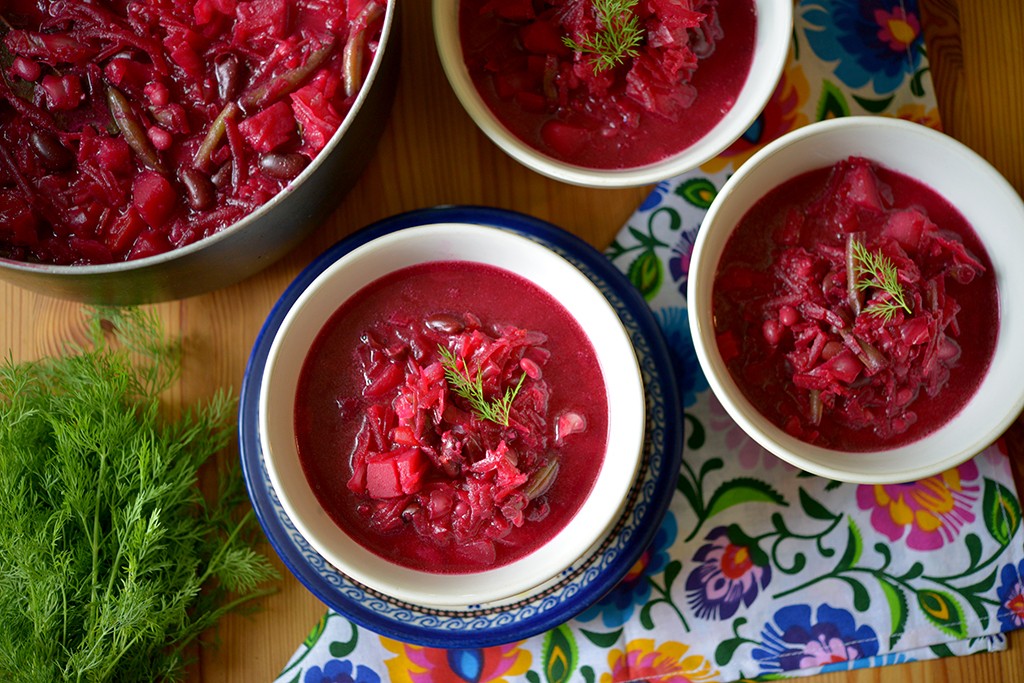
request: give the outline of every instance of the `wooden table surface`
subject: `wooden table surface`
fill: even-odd
[[[285,259],[240,284],[210,294],[153,306],[170,334],[183,336],[189,349],[181,379],[169,398],[172,402],[191,403],[209,397],[218,387],[240,388],[244,366],[257,333],[275,300],[301,268],[334,242],[365,224],[406,210],[451,203],[491,205],[523,211],[562,226],[603,249],[647,194],[648,188],[593,190],[559,184],[529,171],[505,155],[479,132],[460,106],[446,83],[432,40],[428,0],[404,0],[402,74],[390,123],[364,176],[320,230]],[[1019,40],[1024,33],[1024,4],[1019,0],[920,0],[930,59],[945,130],[987,158],[1024,194],[1024,51]],[[220,647],[204,649],[189,678],[193,682],[250,683],[272,680],[326,608],[281,566],[283,576],[279,592],[264,601],[257,615],[228,617],[219,628]],[[61,342],[82,332],[81,306],[0,283],[0,354],[10,349],[16,361],[58,352]],[[1010,633],[1008,651],[807,678],[822,683],[883,681],[1001,683],[1024,681],[1024,631]],[[1024,460],[1021,421],[1010,431],[1018,473]]]

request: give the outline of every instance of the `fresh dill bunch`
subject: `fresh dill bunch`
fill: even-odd
[[[464,363],[442,344],[437,347],[443,359],[442,363],[447,381],[452,390],[468,402],[473,411],[481,420],[487,420],[508,427],[510,409],[515,398],[522,386],[526,376],[525,371],[515,386],[509,386],[502,397],[491,400],[487,400],[484,394],[482,373],[478,367],[475,377],[471,377]]]
[[[644,33],[633,10],[639,0],[592,0],[593,7],[599,23],[602,28],[595,33],[586,36],[579,42],[568,36],[563,37],[563,44],[579,53],[593,55],[593,66],[595,73],[616,67],[628,57],[634,57],[639,54],[638,47],[642,40]]]
[[[894,263],[880,251],[871,252],[859,239],[852,242],[854,261],[856,288],[863,291],[872,288],[880,289],[888,294],[889,298],[883,301],[876,301],[866,308],[864,312],[883,317],[888,322],[900,308],[909,314],[911,310],[905,296],[904,290],[898,278],[898,270]]]
[[[208,500],[199,488],[199,470],[231,442],[235,403],[225,392],[167,419],[159,398],[179,374],[180,346],[164,341],[156,318],[137,310],[99,309],[90,318],[90,347],[70,346],[59,355],[32,362],[14,363],[9,355],[0,369],[0,681],[179,681],[202,635],[226,613],[270,592],[259,586],[278,576],[267,558],[252,548],[253,513],[240,514],[247,497],[234,457],[218,463],[216,490]],[[103,320],[117,330],[117,341],[107,340]]]

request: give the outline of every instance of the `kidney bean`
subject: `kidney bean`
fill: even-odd
[[[223,188],[229,186],[232,174],[233,162],[229,159],[213,172],[211,176],[211,181],[216,188]]]
[[[827,342],[822,349],[821,356],[823,360],[829,360],[840,353],[846,347],[840,342],[832,340]]]
[[[779,321],[784,325],[788,327],[797,323],[800,319],[800,314],[794,307],[787,305],[780,307],[779,314]]]
[[[190,167],[184,167],[180,173],[180,178],[186,190],[186,198],[190,207],[196,210],[202,210],[212,205],[215,199],[215,189],[212,181],[202,172]]]
[[[457,334],[463,331],[464,325],[458,319],[453,316],[444,313],[432,315],[425,320],[425,324],[429,329],[446,334]]]
[[[215,64],[215,75],[217,82],[219,98],[223,101],[233,100],[237,95],[242,82],[241,67],[238,60],[234,55],[228,54],[218,60]]]
[[[773,346],[777,346],[781,341],[784,330],[784,326],[777,320],[773,319],[765,320],[762,326],[763,336],[768,343]]]
[[[259,163],[260,169],[265,175],[282,180],[289,180],[297,176],[307,165],[308,159],[304,155],[296,153],[283,154],[277,153],[269,153],[262,156]]]
[[[39,130],[31,132],[30,143],[45,167],[52,171],[60,171],[69,168],[73,160],[72,154],[52,132]]]
[[[163,151],[168,150],[173,142],[173,137],[165,130],[158,126],[150,126],[146,132],[148,138],[156,150]]]
[[[542,371],[539,365],[536,362],[526,357],[521,358],[519,363],[520,367],[531,379],[538,380],[542,378]]]

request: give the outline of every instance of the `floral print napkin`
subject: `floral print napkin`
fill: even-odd
[[[480,650],[441,650],[405,644],[363,630],[330,610],[280,674],[280,682],[559,681],[730,681],[755,678],[775,679],[1006,648],[1004,632],[1024,626],[1024,543],[1020,506],[1005,447],[999,442],[960,467],[918,482],[888,486],[852,485],[806,475],[775,458],[743,434],[716,401],[697,364],[688,327],[685,297],[689,256],[703,214],[728,176],[763,144],[808,122],[855,113],[894,116],[940,127],[915,0],[799,0],[796,5],[791,57],[771,102],[741,140],[698,171],[660,183],[623,228],[606,253],[648,299],[670,343],[683,396],[686,449],[671,507],[646,554],[610,594],[569,623],[530,639]]]

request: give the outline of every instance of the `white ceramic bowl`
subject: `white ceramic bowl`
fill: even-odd
[[[688,286],[689,319],[698,359],[712,389],[732,418],[759,444],[782,459],[806,471],[832,479],[862,483],[894,483],[917,480],[957,466],[990,445],[1013,421],[1024,407],[1024,313],[1015,300],[1024,287],[1024,204],[1009,183],[979,155],[949,136],[914,123],[879,117],[850,117],[809,125],[778,139],[754,155],[723,186],[703,221],[692,254]],[[893,449],[866,453],[847,453],[810,445],[786,434],[758,413],[733,382],[716,346],[711,309],[713,279],[724,247],[735,225],[755,202],[774,187],[803,172],[829,166],[852,155],[865,157],[920,181],[939,193],[962,213],[982,241],[993,264],[999,296],[1000,324],[992,365],[972,399],[945,426],[919,440]]]
[[[602,188],[630,187],[655,183],[695,168],[716,156],[741,136],[761,112],[774,90],[784,68],[790,45],[793,12],[792,3],[784,0],[755,0],[757,25],[752,63],[745,83],[733,107],[706,135],[684,150],[659,162],[628,169],[593,169],[565,163],[546,155],[525,143],[512,133],[495,117],[474,86],[463,59],[458,27],[459,0],[433,0],[433,17],[435,39],[443,67],[454,92],[474,122],[494,143],[519,162],[538,173],[571,184]]]
[[[614,309],[589,279],[565,259],[544,246],[515,233],[477,225],[450,223],[418,226],[383,235],[351,251],[328,267],[302,294],[288,312],[272,344],[261,384],[259,414],[260,438],[268,473],[282,505],[300,533],[325,559],[354,580],[384,594],[416,605],[451,607],[498,602],[526,593],[557,576],[600,542],[617,520],[637,471],[642,451],[645,419],[642,379],[631,343]],[[363,548],[332,520],[320,506],[304,474],[295,446],[294,413],[297,380],[311,343],[331,315],[355,292],[383,275],[411,265],[440,260],[474,261],[504,268],[532,281],[554,296],[573,315],[592,342],[606,384],[609,409],[607,451],[595,485],[579,511],[553,539],[521,560],[493,569],[467,574],[439,574],[414,570],[394,564]]]

